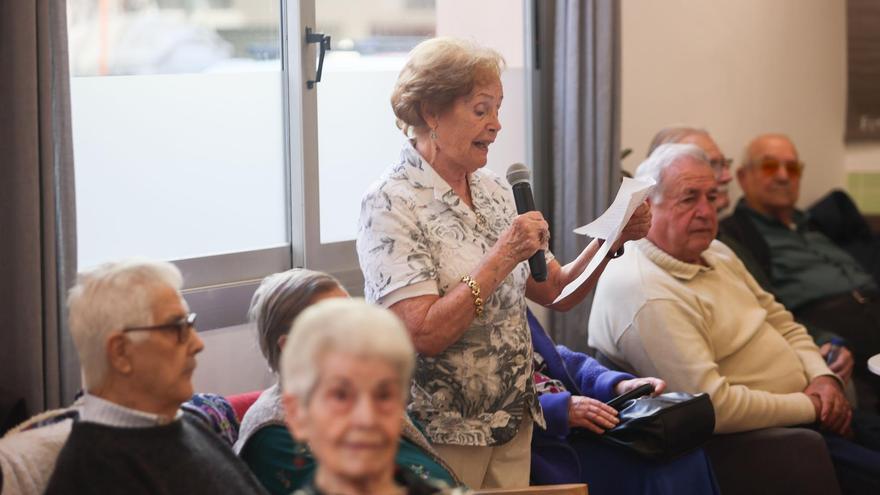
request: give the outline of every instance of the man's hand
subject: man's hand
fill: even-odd
[[[611,407],[597,400],[582,396],[576,396],[572,395],[569,407],[569,425],[575,427],[583,427],[597,434],[602,434],[606,430],[616,426],[619,422],[617,415],[617,411]]]
[[[615,394],[619,395],[634,390],[640,386],[646,384],[651,384],[654,388],[654,392],[650,395],[655,396],[660,394],[666,389],[666,383],[662,379],[651,377],[645,377],[643,378],[637,378],[618,382],[615,386]]]
[[[829,368],[846,384],[848,384],[851,378],[854,367],[854,360],[852,354],[847,347],[841,346],[835,360],[829,364]],[[820,352],[823,358],[826,358],[831,349],[831,343],[829,342],[824,344],[820,348]]]
[[[851,435],[850,424],[852,413],[851,407],[844,395],[838,382],[830,376],[823,375],[815,378],[804,391],[812,400],[817,413],[817,418],[822,428],[843,436]]]

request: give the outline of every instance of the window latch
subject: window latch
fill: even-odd
[[[324,59],[326,51],[331,49],[330,43],[331,37],[322,33],[313,32],[309,26],[305,30],[306,36],[305,40],[307,44],[315,43],[319,43],[319,58],[315,78],[316,79],[307,81],[307,89],[313,89],[316,83],[321,82]]]

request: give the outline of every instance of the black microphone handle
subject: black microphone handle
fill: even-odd
[[[524,182],[512,185],[512,190],[516,205],[518,214],[522,214],[530,211],[534,211],[535,207],[533,197],[529,183]],[[547,269],[545,255],[543,250],[540,249],[530,257],[528,261],[531,273],[533,279],[539,282],[547,281]]]
[[[530,186],[528,182],[522,182],[512,186],[512,190],[518,214],[521,214],[535,210],[535,206]]]
[[[543,282],[547,280],[547,268],[544,251],[540,249],[532,256],[528,260],[532,278],[538,282]]]

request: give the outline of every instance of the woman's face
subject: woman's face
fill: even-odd
[[[307,442],[318,461],[323,476],[328,475],[351,482],[378,479],[393,474],[395,457],[401,432],[404,412],[404,395],[398,374],[392,365],[382,359],[361,357],[347,353],[330,351],[319,359],[318,379],[307,405],[290,395],[284,397],[288,426],[298,439]]]
[[[441,112],[427,123],[433,128],[436,135],[435,143],[437,150],[435,162],[441,160],[467,173],[472,172],[486,165],[489,146],[494,142],[501,127],[498,117],[503,97],[503,88],[500,80],[496,77],[486,85],[477,85],[470,94],[456,98],[450,107]]]

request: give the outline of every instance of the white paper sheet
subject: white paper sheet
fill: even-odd
[[[605,240],[584,271],[576,279],[566,286],[553,303],[561,301],[582,286],[606,256],[611,247],[616,241],[632,215],[654,188],[654,182],[651,180],[624,178],[622,183],[612,204],[601,216],[592,222],[573,231],[575,234],[584,235]]]

